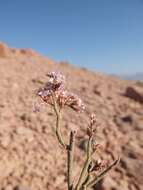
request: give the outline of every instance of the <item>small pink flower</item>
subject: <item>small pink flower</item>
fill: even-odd
[[[48,81],[54,84],[64,84],[65,82],[65,76],[58,72],[57,73],[55,72],[51,72],[46,75],[51,79]]]
[[[72,93],[70,93],[66,91],[65,91],[61,94],[63,95],[59,98],[62,100],[60,100],[63,104],[68,106],[72,108],[74,110],[78,112],[80,112],[84,110],[85,108],[85,107],[81,99],[76,95]]]
[[[65,77],[59,73],[53,72],[50,73],[46,75],[50,78],[49,80],[45,85],[43,88],[40,88],[37,94],[37,95],[41,97],[43,101],[47,102],[45,103],[53,104],[52,97],[54,96],[55,99],[57,103],[61,108],[65,106],[71,107],[74,110],[78,112],[84,111],[85,107],[81,99],[76,95],[65,90],[64,86],[65,82]]]

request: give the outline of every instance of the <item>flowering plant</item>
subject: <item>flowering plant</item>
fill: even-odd
[[[81,99],[76,95],[67,91],[65,88],[65,76],[59,73],[54,72],[50,72],[47,76],[49,77],[49,81],[43,87],[39,89],[37,94],[46,104],[50,104],[53,108],[55,112],[56,118],[56,131],[55,129],[57,139],[62,148],[66,150],[67,152],[67,178],[68,190],[85,190],[89,189],[94,185],[110,170],[118,163],[119,159],[115,160],[111,165],[107,166],[107,164],[103,161],[98,160],[95,162],[93,162],[93,153],[100,147],[99,144],[93,144],[93,142],[96,132],[97,125],[96,124],[96,118],[95,114],[91,114],[90,118],[89,125],[87,128],[87,132],[88,139],[86,151],[86,159],[85,161],[78,180],[76,185],[73,182],[72,176],[73,166],[73,160],[74,152],[73,152],[75,137],[75,131],[70,131],[70,137],[69,142],[67,145],[64,141],[61,132],[61,126],[60,122],[62,117],[62,112],[63,108],[67,106],[77,112],[82,112],[86,109]],[[98,172],[98,174],[94,175],[93,174]]]

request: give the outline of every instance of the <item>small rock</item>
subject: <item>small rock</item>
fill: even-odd
[[[143,103],[143,89],[139,87],[127,87],[125,94],[125,96],[134,100],[140,103]]]
[[[133,121],[133,119],[131,115],[126,115],[128,116],[125,116],[121,118],[123,122],[132,123]]]

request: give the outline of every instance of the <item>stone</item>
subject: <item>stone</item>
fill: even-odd
[[[125,95],[127,97],[133,99],[133,100],[143,104],[143,89],[139,87],[130,87],[130,86],[126,88]]]

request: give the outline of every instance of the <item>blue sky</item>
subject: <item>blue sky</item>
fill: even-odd
[[[82,67],[86,67],[92,70],[108,73],[116,73],[121,74],[126,73],[131,74],[129,73],[143,72],[143,0],[22,0],[0,0],[0,41],[7,43],[10,47],[26,47],[31,48],[52,59],[58,61],[63,60]]]

